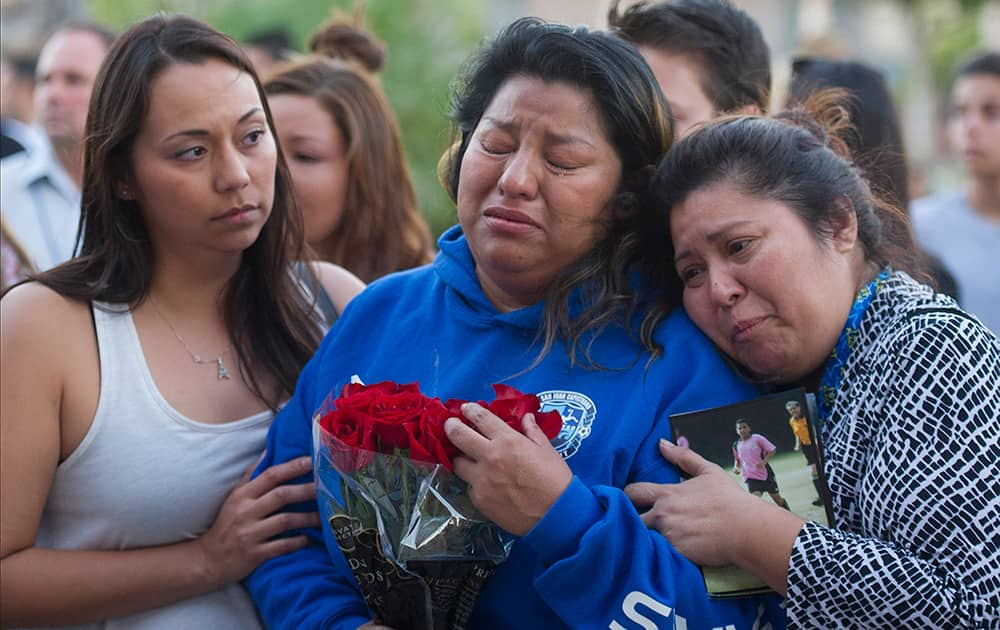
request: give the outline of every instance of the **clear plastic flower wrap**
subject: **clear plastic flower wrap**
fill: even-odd
[[[416,384],[403,385],[387,382],[369,386],[353,383],[329,395],[313,417],[314,467],[320,512],[325,526],[329,526],[377,621],[390,627],[435,630],[465,628],[479,592],[509,551],[513,538],[479,513],[468,496],[468,485],[451,472],[451,460],[458,452],[444,436],[443,423],[449,417],[460,417],[460,400],[442,401],[422,395]],[[488,406],[512,418],[530,411],[542,416],[542,428],[554,436],[562,422],[557,413],[539,414],[537,398],[504,386],[495,386],[499,398]]]

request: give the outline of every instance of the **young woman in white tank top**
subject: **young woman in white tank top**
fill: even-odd
[[[0,625],[123,628],[259,628],[255,608],[238,582],[263,560],[308,544],[303,536],[274,537],[316,522],[317,514],[283,510],[313,495],[309,458],[283,464],[247,483],[248,474],[261,454],[272,414],[293,391],[297,374],[317,346],[321,333],[314,307],[290,266],[303,252],[301,218],[290,201],[288,173],[280,158],[259,81],[237,43],[210,27],[189,18],[156,16],[131,27],[112,47],[97,78],[88,118],[82,210],[84,225],[79,257],[10,291],[0,302],[2,369],[0,464]],[[307,266],[340,310],[364,285],[340,267],[318,263]]]

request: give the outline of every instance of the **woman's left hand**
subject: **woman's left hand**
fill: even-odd
[[[658,530],[680,553],[697,564],[722,565],[734,562],[734,551],[741,543],[741,523],[747,523],[746,515],[764,503],[747,492],[728,474],[720,467],[706,460],[693,451],[661,440],[659,449],[666,459],[675,464],[692,477],[680,483],[664,484],[642,482],[626,485],[625,492],[639,511],[650,508],[640,516],[648,528]]]
[[[535,422],[533,414],[527,414],[522,418],[524,434],[519,433],[494,414],[476,403],[466,403],[462,408],[462,414],[472,423],[471,428],[456,419],[449,419],[445,425],[447,436],[463,454],[454,459],[454,472],[470,485],[470,497],[478,509],[488,518],[507,531],[518,536],[526,534],[542,517],[568,486],[574,474]]]
[[[780,594],[785,596],[788,564],[794,542],[804,523],[800,517],[750,494],[718,466],[704,459],[690,449],[676,446],[665,440],[660,441],[660,450],[665,458],[691,476],[688,480],[673,484],[635,483],[625,487],[625,492],[638,508],[653,506],[641,516],[647,526],[660,532],[683,555],[696,564],[717,566],[735,564],[751,572]]]

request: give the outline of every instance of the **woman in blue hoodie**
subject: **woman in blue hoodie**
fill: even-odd
[[[652,166],[672,143],[670,116],[650,70],[629,45],[607,34],[525,18],[506,28],[469,63],[453,103],[458,139],[445,164],[444,180],[457,205],[460,224],[441,235],[439,255],[431,265],[382,278],[351,303],[301,376],[294,396],[274,422],[262,468],[312,451],[311,417],[326,395],[356,374],[365,382],[418,382],[425,395],[474,400],[492,398],[491,384],[499,382],[539,395],[543,409],[561,411],[564,430],[550,443],[529,427],[526,436],[502,430],[474,404],[466,413],[479,430],[453,425],[449,436],[466,454],[456,462],[456,473],[471,483],[471,495],[485,514],[518,537],[507,560],[488,581],[475,606],[469,628],[750,627],[785,624],[767,600],[709,601],[699,569],[675,552],[662,536],[648,531],[621,489],[630,481],[678,481],[677,471],[658,456],[657,441],[669,435],[668,414],[736,401],[753,393],[728,368],[683,313],[658,304],[646,290],[642,263],[659,257],[641,250],[639,235],[650,223],[637,202]],[[371,628],[372,615],[328,528],[307,531],[316,544],[262,565],[247,582],[270,628]]]

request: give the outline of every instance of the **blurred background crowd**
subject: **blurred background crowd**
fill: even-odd
[[[912,198],[957,187],[962,179],[962,162],[950,153],[944,128],[951,71],[971,50],[1000,48],[1000,0],[739,0],[733,3],[757,20],[771,49],[774,104],[784,103],[793,58],[804,55],[865,61],[886,75],[898,109],[910,167]],[[455,222],[454,207],[437,181],[435,168],[447,141],[448,86],[462,62],[483,38],[519,16],[532,15],[555,21],[605,28],[608,3],[604,0],[419,0],[415,1],[371,0],[363,4],[366,26],[385,43],[389,52],[380,78],[400,124],[404,145],[419,203],[435,236]],[[266,50],[304,51],[309,33],[337,7],[351,13],[354,0],[298,0],[293,11],[277,0],[3,0],[0,36],[5,67],[14,76],[4,90],[4,115],[31,116],[26,107],[33,77],[33,65],[45,37],[60,21],[88,19],[119,29],[156,11],[183,12],[203,19],[245,43],[256,41]]]

